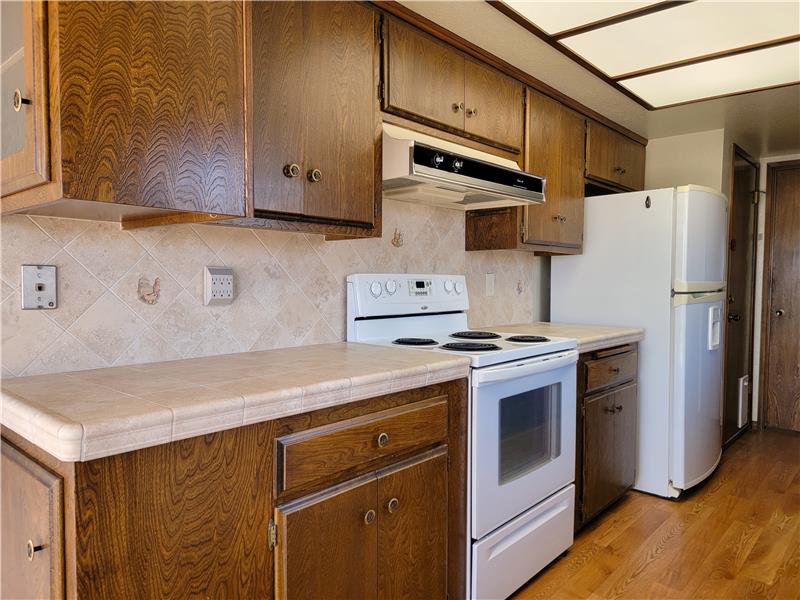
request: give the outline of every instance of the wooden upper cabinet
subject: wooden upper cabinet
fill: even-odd
[[[360,598],[377,598],[377,555],[378,533],[377,481],[374,474],[370,474],[275,509],[279,543],[276,547],[276,599]]]
[[[346,2],[256,2],[252,4],[253,118],[253,179],[255,216],[274,216],[283,213],[370,227],[374,226],[377,185],[379,132],[375,102],[377,57],[376,14],[372,9]]]
[[[436,40],[394,19],[388,19],[384,34],[384,41],[383,110],[436,127],[442,127],[512,152],[517,152],[523,147],[523,85],[495,69],[471,59],[450,46]]]
[[[63,500],[62,479],[49,471],[3,440],[0,444],[1,455],[0,462],[2,497],[2,559],[0,585],[1,598],[30,599],[61,598],[64,593],[63,516]]]
[[[394,19],[388,19],[385,32],[387,48],[385,63],[386,71],[384,78],[384,109],[406,117],[419,119],[463,131],[465,124],[464,110],[465,62],[463,55],[444,43],[439,42]]]
[[[466,59],[465,64],[465,131],[478,137],[498,142],[510,148],[521,148],[523,140],[523,100],[524,88],[520,83],[488,66]]]
[[[34,0],[26,2],[0,2],[0,11],[3,43],[2,48],[2,72],[1,76],[3,96],[0,100],[0,114],[2,118],[2,128],[0,132],[0,194],[6,195],[33,187],[47,182],[50,176],[48,122],[47,67],[47,44],[44,2]]]
[[[625,189],[634,190],[644,190],[645,146],[594,121],[588,120],[586,143],[586,177],[610,183]]]

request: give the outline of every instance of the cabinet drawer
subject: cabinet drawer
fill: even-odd
[[[316,481],[321,481],[348,470],[397,453],[443,441],[447,436],[447,396],[439,396],[434,398],[288,435],[277,439],[277,471],[279,492],[302,488]]]
[[[620,384],[635,379],[637,372],[637,352],[626,353],[588,361],[586,363],[586,393],[590,393],[596,390]]]

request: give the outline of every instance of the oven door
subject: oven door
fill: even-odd
[[[576,373],[577,351],[572,350],[472,371],[472,424],[471,471],[472,538],[479,539],[574,481],[576,430]]]

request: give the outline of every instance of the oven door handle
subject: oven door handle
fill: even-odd
[[[486,384],[509,380],[554,370],[577,362],[578,353],[575,349],[544,357],[540,357],[508,366],[503,366],[486,369],[475,369],[472,374],[472,384],[474,388]]]

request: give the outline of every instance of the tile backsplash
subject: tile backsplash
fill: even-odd
[[[470,300],[470,326],[537,320],[546,317],[549,285],[548,262],[529,253],[504,251],[464,252],[464,213],[444,209],[384,200],[383,237],[379,239],[325,242],[323,236],[207,225],[183,225],[122,231],[117,224],[19,215],[4,216],[0,224],[2,264],[0,288],[2,337],[1,360],[3,377],[76,370],[336,341],[345,339],[345,276],[353,272],[409,272],[466,273]],[[21,264],[53,264],[58,266],[58,309],[45,311],[21,311],[19,294]],[[203,306],[203,269],[206,265],[229,266],[235,270],[236,298],[230,306]],[[139,300],[139,282],[151,285],[158,277],[161,289],[156,304]],[[485,274],[495,274],[495,295],[485,297]]]

